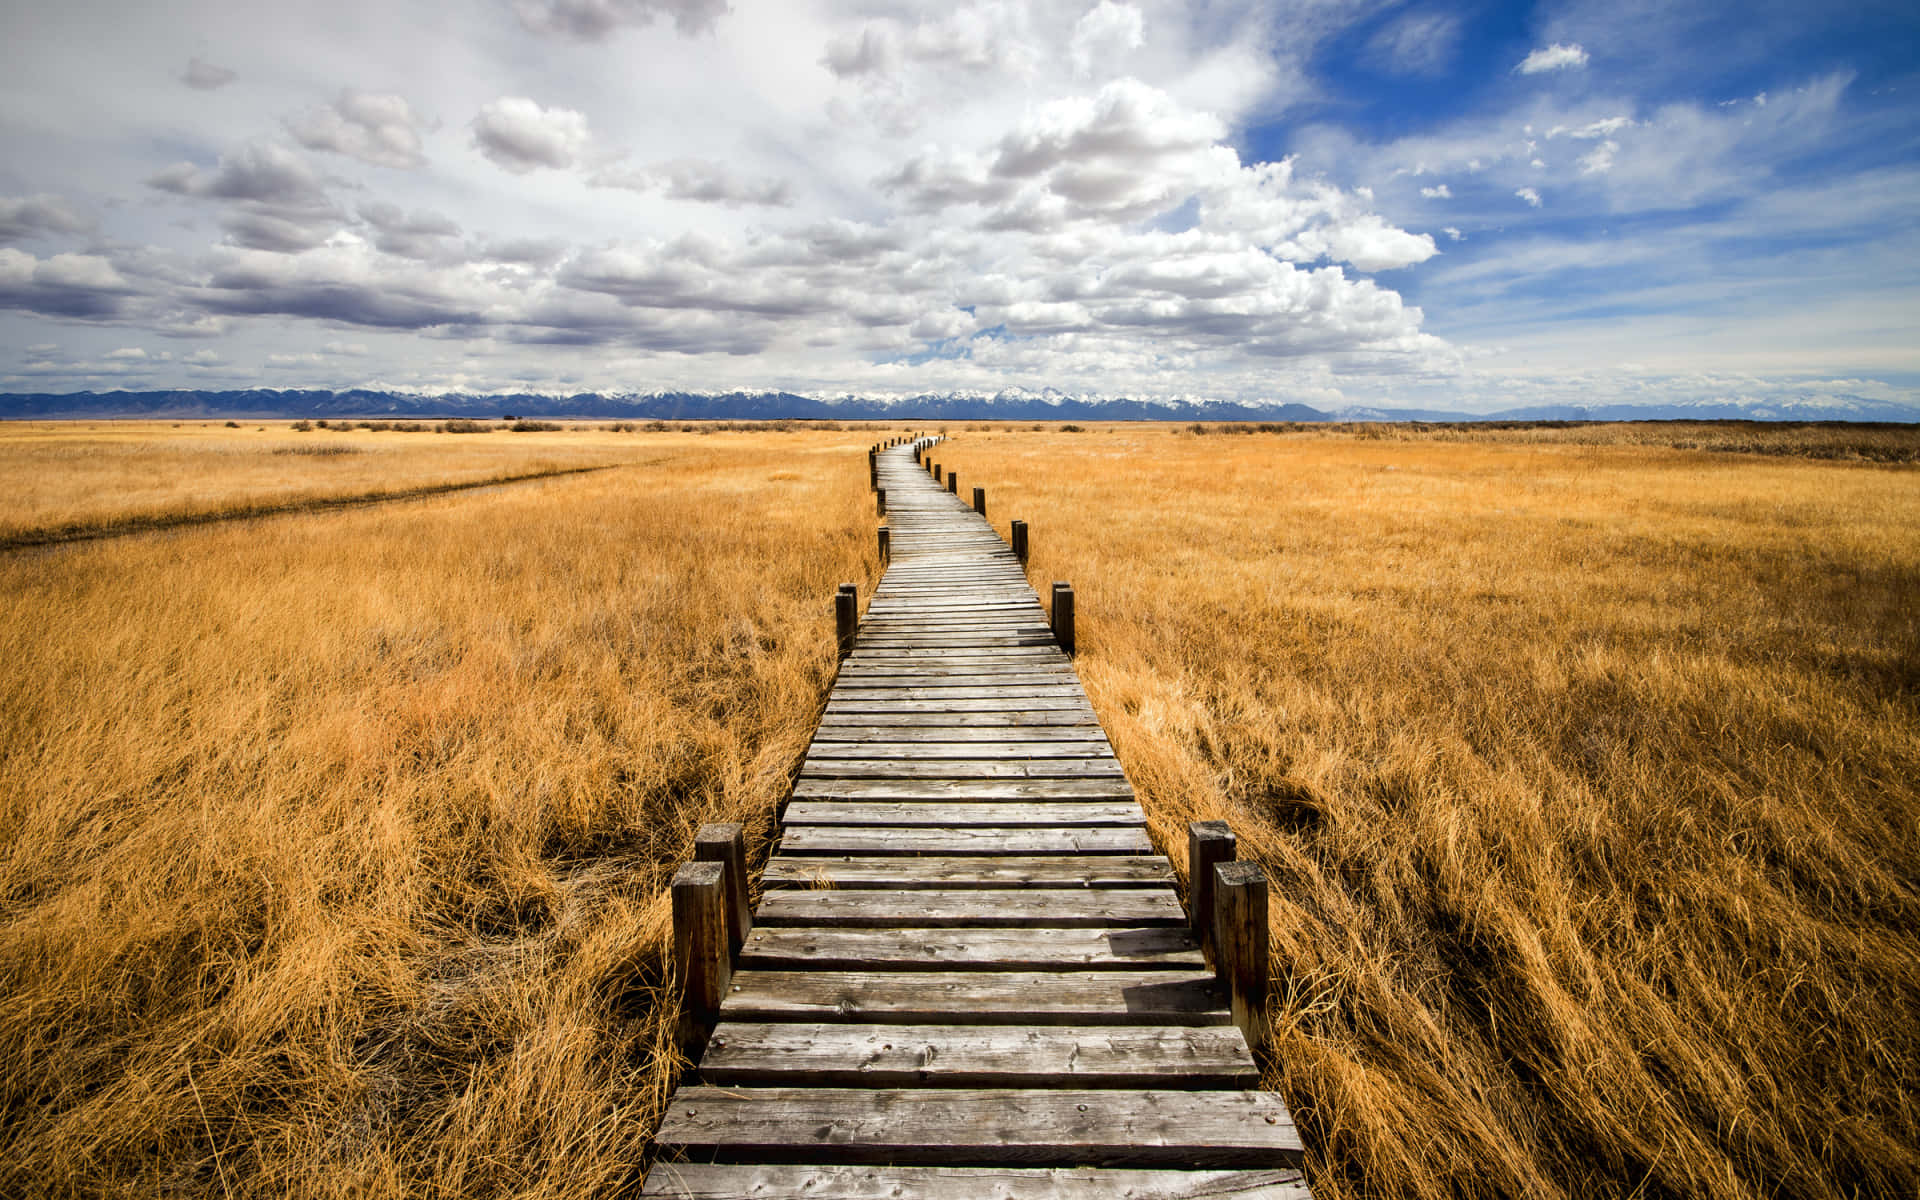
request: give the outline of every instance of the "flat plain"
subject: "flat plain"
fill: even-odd
[[[1029,520],[1035,581],[1072,580],[1079,598],[1080,674],[1165,848],[1181,861],[1187,820],[1226,819],[1273,876],[1277,1051],[1267,1071],[1309,1139],[1309,1177],[1321,1197],[1899,1196],[1920,1180],[1920,437],[1906,431],[1697,427],[1214,429],[951,424],[934,457],[986,491],[993,521]],[[635,1186],[675,1070],[664,985],[665,881],[705,820],[743,820],[762,851],[832,677],[832,588],[878,577],[864,450],[891,430],[412,433],[192,423],[0,429],[0,529],[27,540],[51,530],[149,530],[0,554],[0,1191],[15,1195],[600,1196]],[[582,468],[601,470],[384,502],[246,517],[265,508]],[[180,514],[245,517],[166,528]]]

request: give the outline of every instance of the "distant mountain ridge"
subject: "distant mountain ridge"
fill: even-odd
[[[537,394],[419,394],[373,390],[181,390],[50,393],[0,393],[0,419],[197,419],[380,418],[391,419],[561,417],[632,420],[904,420],[1310,422],[1341,421],[1419,421],[1436,422],[1698,420],[1833,421],[1920,423],[1920,406],[1847,395],[1824,395],[1793,400],[1715,400],[1649,405],[1536,406],[1483,414],[1427,409],[1350,407],[1329,412],[1302,404],[1079,396],[1051,389],[957,392],[895,397],[850,394],[818,396],[776,391]]]

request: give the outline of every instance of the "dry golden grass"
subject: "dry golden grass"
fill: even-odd
[[[1920,1185],[1920,713],[1920,471],[1683,451],[1582,431],[1332,431],[1226,438],[1163,427],[965,434],[937,452],[1007,516],[1034,522],[1035,579],[1072,578],[1081,599],[1081,671],[1164,841],[1178,858],[1186,820],[1226,817],[1275,878],[1279,1053],[1269,1079],[1297,1107],[1322,1197],[1912,1195]],[[496,434],[455,439],[355,434],[188,430],[107,463],[34,495],[29,484],[62,460],[0,443],[0,519],[21,527],[217,503],[322,486],[338,495],[504,468],[485,454],[606,454],[617,470],[397,505],[255,520],[0,557],[0,1195],[601,1196],[635,1182],[674,1063],[662,999],[666,880],[704,820],[743,819],[762,845],[828,683],[832,585],[875,570],[861,457],[873,434]],[[246,437],[357,441],[356,476],[253,473]],[[1826,453],[1768,432],[1772,454]]]
[[[1076,584],[1082,677],[1165,847],[1180,861],[1189,819],[1228,819],[1273,879],[1277,1051],[1266,1083],[1286,1094],[1310,1142],[1309,1176],[1321,1197],[1884,1197],[1920,1195],[1920,470],[1668,449],[1674,430],[1337,430],[1223,438],[1174,428],[1101,428],[1078,434],[964,433],[933,455],[987,492],[996,524],[1032,523],[1034,580]],[[1822,454],[1781,434],[1760,431],[1772,454]],[[1913,458],[1915,433],[1881,430],[1895,457]]]
[[[678,433],[612,433],[599,424],[577,423],[557,432],[464,434],[404,432],[317,428],[302,432],[282,421],[229,428],[220,422],[0,423],[0,546],[47,542],[365,498],[374,499],[660,458],[665,451],[693,443],[695,437]]]
[[[662,1003],[665,881],[705,820],[743,820],[760,847],[809,736],[832,669],[831,591],[844,578],[872,582],[871,501],[863,485],[867,433],[707,437],[628,435],[629,455],[653,462],[582,476],[380,507],[248,521],[0,555],[0,1194],[24,1196],[603,1196],[637,1180],[674,1065]],[[152,477],[137,504],[175,504],[182,479],[214,478],[244,498],[253,466],[227,470],[227,432],[189,446],[133,447],[118,461]],[[70,517],[79,487],[64,501],[7,493],[9,521]],[[406,448],[392,462],[406,478],[473,465]],[[0,478],[15,484],[50,461],[14,444],[0,450]],[[549,435],[494,434],[513,454]]]
[[[1637,446],[1863,462],[1908,463],[1920,461],[1920,438],[1912,426],[1843,422],[1650,421],[1633,423],[1489,422],[1436,425],[1420,423],[1276,424],[1191,424],[1184,431],[1202,434],[1243,435],[1265,432],[1310,433],[1317,437],[1372,440],[1506,444]]]

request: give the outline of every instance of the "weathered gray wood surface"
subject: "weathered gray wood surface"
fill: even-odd
[[[723,1088],[704,1086],[683,1087],[667,1114],[658,1139],[685,1148],[690,1157],[708,1160],[762,1158],[804,1145],[825,1162],[918,1165],[994,1162],[1068,1166],[1093,1159],[1104,1164],[1194,1167],[1262,1167],[1298,1163],[1302,1148],[1284,1104],[1273,1093],[1035,1089]]]
[[[786,830],[780,848],[787,855],[983,855],[1098,854],[1145,855],[1155,851],[1143,828],[1047,828],[986,827],[958,829],[867,828],[848,826],[798,826]]]
[[[1035,889],[993,893],[982,889],[896,891],[892,889],[783,891],[768,894],[757,914],[755,926],[802,925],[874,928],[943,927],[1008,928],[1028,927],[1087,928],[1161,927],[1185,929],[1187,917],[1170,887],[1106,889]]]
[[[1070,972],[856,971],[740,971],[733,976],[732,988],[721,1010],[724,1020],[883,1020],[904,1022],[1045,1025],[1070,1024],[1230,1024],[1231,1018],[1212,972],[1132,969]]]
[[[1196,1200],[1213,1197],[1307,1200],[1298,1136],[1279,1096],[1253,1091],[1260,1075],[1216,972],[1209,968],[1130,787],[1020,564],[982,517],[937,484],[906,445],[876,454],[872,482],[886,493],[889,564],[846,656],[787,806],[756,910],[696,1074],[671,1100],[643,1196],[969,1200]]]
[[[804,858],[785,854],[770,861],[761,881],[768,890],[791,888],[832,888],[947,889],[974,887],[993,889],[1141,887],[1173,883],[1171,864],[1161,856],[1126,857],[1103,855],[1080,857],[1026,857],[1009,854],[990,857],[912,857],[908,858],[836,857]]]
[[[1021,780],[987,780],[933,776],[855,780],[842,779],[819,781],[804,776],[793,792],[794,800],[936,800],[942,803],[956,801],[1092,801],[1112,798],[1133,807],[1133,793],[1123,776],[1115,775],[1102,779],[1048,779],[1036,782]]]
[[[921,827],[940,829],[979,826],[1018,827],[1022,828],[1144,826],[1144,814],[1133,801],[1104,803],[1092,802],[1032,802],[942,803],[926,797],[918,802],[863,802],[845,799],[797,800],[787,806],[784,819],[788,826],[807,825]]]
[[[741,968],[776,970],[813,969],[865,970],[886,969],[1045,970],[1177,966],[1200,971],[1206,965],[1190,932],[1163,928],[1114,928],[1110,914],[1104,913],[1081,925],[1014,925],[984,928],[953,918],[947,923],[927,922],[916,913],[904,920],[922,919],[920,926],[907,926],[897,914],[889,924],[864,927],[852,922],[792,929],[765,923],[750,934],[739,958]]]
[[[1117,1169],[1112,1170],[1009,1168],[833,1167],[662,1163],[647,1176],[644,1195],[688,1200],[790,1200],[793,1196],[837,1200],[1141,1200],[1312,1200],[1301,1171],[1291,1169],[1230,1171]]]
[[[699,1074],[709,1084],[731,1086],[927,1087],[932,1086],[1022,1088],[1063,1086],[1162,1089],[1245,1088],[1258,1081],[1242,1044],[1227,1027],[1111,1026],[1012,1028],[996,1026],[952,1026],[794,1023],[772,1024],[725,1023],[716,1029]]]

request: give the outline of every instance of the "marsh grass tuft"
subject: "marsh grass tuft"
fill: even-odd
[[[357,446],[323,443],[310,445],[286,446],[274,448],[271,453],[276,456],[331,457],[363,453],[363,449]]]

